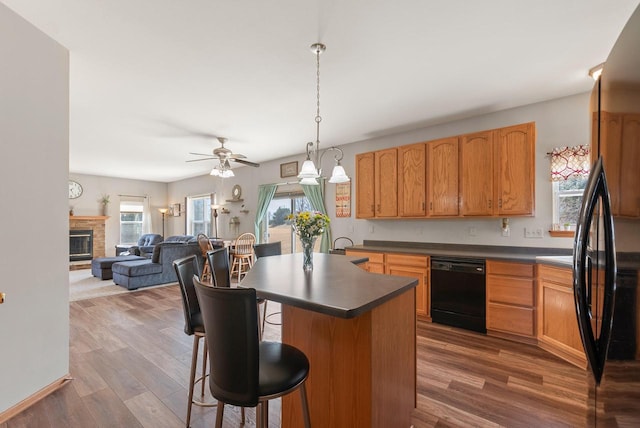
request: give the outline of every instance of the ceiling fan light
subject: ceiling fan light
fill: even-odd
[[[222,178],[226,178],[233,177],[235,176],[234,172],[230,169],[228,169],[223,171],[222,171],[220,175]]]
[[[317,180],[315,178],[309,177],[303,177],[299,182],[299,184],[306,185],[317,185],[319,184]]]
[[[220,176],[221,174],[220,170],[217,168],[215,167],[211,170],[210,175],[215,176]]]
[[[306,160],[305,160],[302,166],[300,173],[298,174],[298,178],[304,179],[306,178],[310,178],[314,179],[319,177],[318,171],[317,170],[313,162],[309,159],[308,159]]]
[[[350,180],[342,166],[338,164],[333,168],[332,175],[328,181],[330,182],[328,183],[340,183],[349,182]]]

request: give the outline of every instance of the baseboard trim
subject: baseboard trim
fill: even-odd
[[[57,390],[69,383],[73,379],[68,373],[66,376],[62,377],[33,394],[0,414],[0,425],[22,412],[31,406]]]

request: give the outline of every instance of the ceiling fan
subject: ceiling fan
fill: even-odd
[[[259,167],[261,164],[246,160],[246,156],[238,153],[234,153],[225,147],[225,143],[229,140],[223,137],[215,137],[221,145],[213,150],[212,155],[210,154],[195,153],[191,152],[188,154],[199,156],[206,156],[204,158],[187,160],[186,162],[195,162],[207,160],[218,159],[223,170],[224,169],[230,169],[230,165],[229,161],[231,161],[254,167]]]

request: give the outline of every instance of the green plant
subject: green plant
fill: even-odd
[[[110,195],[106,194],[101,196],[100,202],[104,205],[108,205],[110,201]]]

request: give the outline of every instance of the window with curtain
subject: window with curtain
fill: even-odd
[[[120,244],[132,245],[136,244],[139,238],[143,233],[143,221],[144,217],[143,212],[143,201],[120,201]]]
[[[213,194],[208,194],[204,195],[193,196],[187,197],[186,212],[187,223],[186,228],[186,234],[197,236],[199,233],[203,233],[209,236],[213,236],[211,232],[212,230],[211,202],[213,198]]]
[[[562,228],[573,227],[577,222],[581,204],[582,197],[589,173],[591,164],[589,146],[585,145],[570,147],[562,147],[554,149],[550,154],[551,160],[551,169],[550,173],[553,189],[553,223],[558,225]]]

